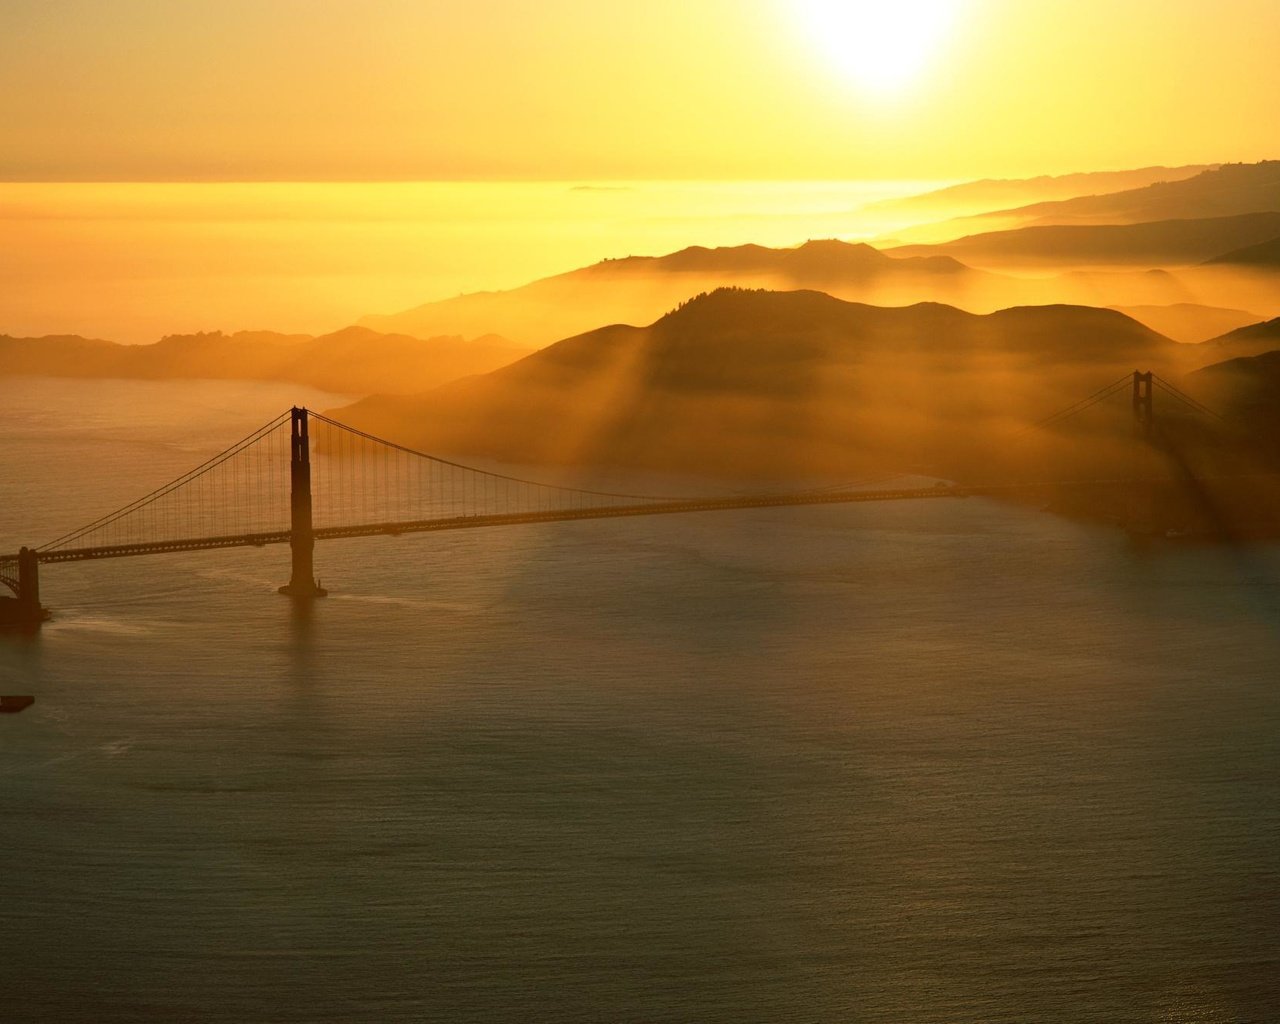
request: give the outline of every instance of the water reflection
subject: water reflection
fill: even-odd
[[[303,691],[312,689],[316,680],[315,617],[315,599],[296,597],[281,597],[288,605],[287,662],[288,680],[295,689]]]

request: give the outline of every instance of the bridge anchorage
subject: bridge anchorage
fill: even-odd
[[[0,584],[15,596],[0,596],[0,627],[34,631],[51,616],[40,600],[40,564],[231,548],[289,544],[291,555],[290,581],[278,591],[304,603],[326,595],[315,576],[314,552],[316,541],[501,526],[742,509],[985,496],[1038,496],[1060,486],[1118,487],[1147,499],[1133,505],[1155,505],[1156,487],[1175,481],[1144,479],[1136,469],[1123,480],[1069,480],[961,485],[941,482],[922,487],[860,481],[807,490],[674,497],[606,492],[535,481],[467,466],[387,441],[297,406],[194,469],[137,500],[47,544],[0,557]],[[1153,391],[1157,388],[1201,414],[1221,418],[1157,375],[1137,371],[1025,429],[1054,428],[1113,396],[1131,392],[1135,440],[1141,450],[1156,449],[1162,442],[1153,413]],[[1144,509],[1134,509],[1130,521],[1144,519]]]

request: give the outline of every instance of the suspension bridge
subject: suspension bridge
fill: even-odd
[[[0,598],[0,622],[32,629],[50,616],[40,597],[40,565],[238,547],[288,544],[291,551],[291,579],[279,592],[302,600],[326,595],[315,578],[314,547],[322,540],[583,520],[774,507],[995,496],[1062,484],[1050,482],[970,486],[954,484],[868,489],[865,484],[780,492],[690,497],[619,493],[551,484],[471,467],[381,439],[318,413],[296,406],[209,460],[136,501],[45,544],[0,557],[0,584],[12,591],[14,598]],[[1218,415],[1154,373],[1134,372],[1031,426],[1049,430],[1124,391],[1131,391],[1135,435],[1150,441],[1154,425],[1153,398],[1157,388],[1199,414]]]

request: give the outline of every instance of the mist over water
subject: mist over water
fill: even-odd
[[[874,236],[893,223],[862,212],[869,203],[929,188],[926,182],[566,182],[198,183],[0,183],[0,228],[6,238],[5,268],[9,285],[0,296],[0,333],[19,335],[72,334],[145,344],[171,333],[255,329],[321,333],[336,330],[369,313],[389,313],[465,292],[509,288],[611,257],[660,254],[692,245],[795,245],[809,238]]]
[[[56,617],[36,639],[0,638],[0,691],[35,693],[34,707],[0,721],[0,838],[6,881],[0,921],[6,1019],[277,1021],[1206,1021],[1267,1020],[1280,1002],[1280,773],[1274,747],[1280,715],[1280,547],[1135,546],[1118,532],[978,499],[712,514],[321,543],[317,570],[333,595],[302,615],[275,592],[289,568],[284,547],[47,566],[41,584]],[[335,405],[341,398],[270,385],[30,382],[0,419],[0,550],[40,542],[153,488],[294,404]]]

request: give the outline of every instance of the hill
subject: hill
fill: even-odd
[[[1280,349],[1265,352],[1255,356],[1239,357],[1213,364],[1196,371],[1192,376],[1200,380],[1235,378],[1238,382],[1248,382],[1275,395],[1280,395]],[[1280,416],[1280,402],[1274,402],[1273,412]],[[1268,398],[1266,404],[1273,404],[1274,399]]]
[[[992,434],[1050,413],[1136,366],[1171,365],[1181,347],[1115,311],[1066,306],[1014,308],[980,317],[936,302],[895,309],[847,302],[814,291],[782,292],[730,290],[699,296],[645,328],[613,325],[566,339],[501,370],[412,397],[374,397],[335,412],[343,421],[427,451],[451,452],[518,462],[621,465],[747,475],[850,471],[886,461],[989,459]]]
[[[0,335],[0,375],[32,375],[111,378],[173,379],[182,378],[245,379],[288,381],[341,393],[420,391],[467,375],[487,372],[525,355],[529,350],[492,335],[467,342],[460,337],[439,337],[426,340],[408,336],[379,334],[360,326],[317,337],[245,331],[230,336],[219,332],[168,336],[151,345],[122,345],[107,341],[69,336],[18,338]]]
[[[1280,348],[1255,355],[1237,357],[1205,367],[1190,375],[1198,392],[1217,408],[1224,410],[1243,423],[1254,444],[1274,461],[1280,440]],[[1280,321],[1276,321],[1274,329],[1276,344],[1280,347]]]
[[[960,184],[922,194],[878,202],[865,208],[870,211],[936,217],[956,217],[1005,209],[1009,206],[1106,194],[1137,189],[1161,182],[1173,182],[1192,177],[1209,169],[1210,165],[1195,165],[1172,168],[1159,166],[1123,171],[1077,173],[1058,176],[1042,176],[1025,179],[987,179]]]
[[[1166,336],[1182,343],[1197,343],[1215,338],[1229,331],[1260,322],[1264,318],[1249,311],[1184,302],[1168,304],[1117,306],[1109,306]]]
[[[1229,252],[1206,261],[1206,265],[1213,266],[1239,267],[1246,269],[1271,270],[1280,270],[1280,236],[1267,241]]]
[[[927,246],[905,246],[891,250],[889,254],[902,257],[950,256],[976,266],[1002,269],[1059,267],[1180,266],[1199,264],[1223,252],[1268,241],[1280,235],[1280,212],[1265,212],[1213,218],[1179,219],[1130,224],[1036,226],[971,235],[949,242]]]
[[[1266,321],[1242,327],[1208,340],[1195,347],[1203,353],[1202,365],[1231,358],[1258,355],[1274,349],[1280,349],[1280,317]]]
[[[1251,164],[1232,164],[1215,167],[1186,178],[1163,180],[1107,194],[1084,195],[987,212],[949,222],[946,226],[952,236],[980,231],[1032,226],[1063,225],[1128,224],[1179,219],[1217,218],[1251,213],[1280,211],[1280,161],[1267,161]]]
[[[946,255],[890,256],[868,245],[829,240],[808,242],[790,250],[751,245],[720,248],[691,247],[664,256],[612,259],[506,291],[471,294],[426,304],[397,314],[363,317],[358,323],[375,330],[424,336],[441,333],[475,334],[493,332],[534,345],[546,344],[608,322],[648,323],[692,294],[723,286],[821,290],[846,299],[897,305],[935,299],[963,305],[993,303],[995,294],[1004,294],[1006,282],[997,276],[974,271]]]

